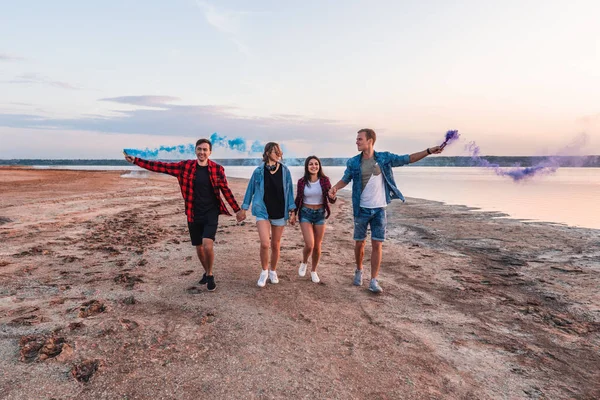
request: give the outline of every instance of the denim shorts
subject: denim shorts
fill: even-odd
[[[385,241],[386,224],[387,226],[386,210],[384,207],[380,208],[375,208],[373,209],[360,207],[359,216],[354,218],[354,241],[364,241],[367,236],[367,229],[370,224],[371,234],[371,239],[377,241]]]
[[[310,223],[316,225],[325,225],[325,208],[316,209],[312,209],[307,207],[302,207],[300,211],[300,223]]]
[[[256,216],[256,221],[269,221],[272,226],[284,226],[286,225],[286,221],[284,218],[276,219],[268,219],[257,217]]]

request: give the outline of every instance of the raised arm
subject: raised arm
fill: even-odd
[[[184,162],[169,163],[165,162],[145,160],[140,158],[131,156],[124,153],[125,158],[127,161],[140,167],[154,172],[165,173],[177,177],[181,174],[182,170],[182,166]]]
[[[443,150],[444,149],[440,146],[435,146],[416,153],[411,154],[410,157],[410,163],[413,163],[418,161],[424,158],[429,155],[434,154],[440,154]]]

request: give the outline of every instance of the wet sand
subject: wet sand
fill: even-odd
[[[212,293],[196,283],[203,272],[189,240],[181,195],[175,177],[148,173],[129,180],[120,176],[124,172],[64,171],[0,168],[0,399],[186,399],[209,398],[227,399],[316,398],[353,399],[600,399],[600,231],[543,223],[527,223],[459,207],[411,198],[404,204],[393,202],[388,209],[389,227],[380,277],[384,294],[373,295],[364,287],[352,287],[353,255],[351,203],[343,194],[328,223],[319,273],[321,285],[296,275],[303,245],[299,227],[288,227],[284,233],[279,271],[280,283],[260,289],[255,285],[259,274],[258,237],[252,216],[243,224],[222,215],[216,243],[215,275],[218,289]],[[229,179],[239,203],[245,190],[245,179]],[[365,259],[368,278],[370,248],[368,244]]]

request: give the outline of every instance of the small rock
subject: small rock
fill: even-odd
[[[61,353],[64,343],[64,338],[60,337],[51,337],[46,340],[43,346],[40,350],[39,358],[42,360],[55,357]]]
[[[121,319],[120,321],[123,326],[126,330],[131,330],[135,329],[140,325],[136,322],[128,319]]]
[[[63,344],[62,349],[60,353],[56,358],[56,360],[60,362],[64,362],[68,361],[72,359],[74,355],[74,349],[68,344]]]
[[[89,382],[89,381],[97,370],[99,365],[99,361],[95,360],[88,359],[79,364],[72,367],[71,372],[72,376],[79,382]]]
[[[29,362],[33,361],[37,358],[39,351],[43,346],[45,341],[43,337],[37,335],[21,336],[19,344],[21,348],[20,351],[20,360],[25,362]]]
[[[105,311],[105,307],[103,303],[97,300],[91,300],[81,305],[78,316],[81,318],[85,318],[101,313]]]
[[[136,300],[135,300],[134,296],[128,296],[121,300],[122,303],[126,305],[131,305],[136,304]]]

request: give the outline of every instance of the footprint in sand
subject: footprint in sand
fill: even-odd
[[[202,293],[202,291],[200,287],[194,286],[192,286],[186,289],[186,291],[190,294],[198,294]]]

